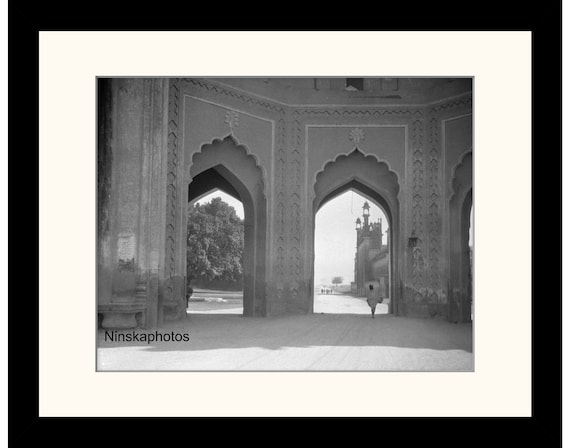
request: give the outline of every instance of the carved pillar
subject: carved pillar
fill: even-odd
[[[166,201],[166,182],[167,134],[166,130],[168,79],[144,79],[144,88],[143,134],[142,155],[140,178],[140,187],[139,245],[138,278],[140,283],[139,294],[142,301],[143,296],[140,291],[144,289],[144,296],[146,304],[146,326],[155,328],[158,324],[159,305],[158,301],[160,280],[164,278],[165,213]]]
[[[285,110],[277,121],[276,138],[275,171],[274,194],[275,200],[274,204],[275,210],[273,230],[274,234],[269,236],[274,238],[274,253],[269,255],[273,258],[273,277],[267,293],[268,307],[267,312],[269,315],[274,314],[279,314],[285,311],[285,301],[286,274],[288,254],[286,242],[288,238],[287,231],[287,217],[288,201],[286,180],[287,176],[288,157],[287,150],[287,137],[289,126],[289,115]]]
[[[181,257],[185,256],[185,250],[180,250],[179,246],[185,248],[185,229],[181,228],[184,221],[182,214],[186,212],[186,207],[182,207],[184,177],[181,172],[183,165],[182,144],[180,140],[180,125],[181,113],[180,106],[181,100],[179,80],[174,78],[169,80],[168,107],[168,126],[166,174],[166,200],[165,265],[163,293],[159,297],[159,309],[161,313],[158,317],[159,325],[163,319],[170,320],[179,318],[185,313],[185,275],[181,268],[183,261]]]
[[[425,277],[425,192],[425,173],[424,132],[424,118],[418,113],[412,120],[410,124],[408,163],[408,190],[409,204],[408,225],[407,246],[410,277],[406,284],[406,314],[417,304],[422,303]]]
[[[287,186],[288,202],[286,226],[289,232],[287,242],[289,250],[287,262],[287,282],[289,293],[287,300],[287,308],[294,312],[308,312],[308,291],[304,277],[302,243],[306,229],[303,226],[302,214],[304,214],[303,201],[303,184],[304,180],[303,173],[303,155],[304,151],[302,145],[304,128],[302,122],[302,111],[294,110],[292,114],[292,120],[290,140],[290,148],[287,166]]]
[[[443,168],[441,160],[442,149],[441,144],[441,120],[436,116],[430,113],[428,128],[429,135],[428,144],[427,195],[427,204],[428,208],[427,215],[428,247],[428,278],[427,282],[429,301],[433,313],[444,316],[446,315],[447,300],[446,287],[442,283],[442,276],[441,255],[442,251],[443,183]]]

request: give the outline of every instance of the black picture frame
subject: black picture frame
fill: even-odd
[[[498,446],[532,443],[545,447],[562,446],[562,248],[561,184],[562,174],[562,1],[544,1],[531,5],[509,1],[479,1],[467,7],[456,2],[443,1],[436,4],[419,3],[383,5],[373,28],[364,27],[360,30],[426,31],[470,30],[475,31],[532,31],[533,120],[532,139],[532,245],[533,299],[532,320],[532,417],[458,418],[382,418],[352,419],[341,417],[346,423],[362,423],[361,430],[375,426],[393,443],[401,445],[455,446],[467,442]],[[109,5],[97,4],[97,10],[78,14],[78,4],[62,2],[30,5],[24,2],[10,1],[8,6],[9,132],[9,236],[8,335],[8,437],[10,446],[24,446],[40,440],[42,444],[63,444],[70,433],[70,426],[80,425],[85,438],[98,436],[102,445],[131,444],[133,435],[149,424],[148,419],[116,418],[39,418],[39,288],[38,284],[39,266],[39,137],[38,33],[43,30],[145,30],[176,30],[203,29],[197,19],[184,20],[185,14],[165,14],[163,18],[138,5],[142,18],[133,16],[132,6],[115,3]],[[177,419],[157,419],[157,423],[179,433],[184,425],[200,426],[202,422],[185,423]],[[327,30],[342,32],[345,20],[333,20],[323,16],[321,21],[332,25]],[[318,425],[340,425],[337,418],[308,422],[316,431]],[[262,422],[238,422],[269,426],[276,419],[264,418]],[[305,19],[305,30],[317,31],[313,20]],[[233,17],[226,29],[233,30],[236,23],[245,23]],[[360,12],[353,21],[370,23],[374,20],[360,18]],[[545,274],[539,275],[538,266],[549,266]],[[204,17],[204,13],[194,10],[190,17]],[[113,443],[107,443],[103,434],[112,434]],[[248,24],[260,24],[250,16]],[[61,287],[65,289],[65,278],[61,277]]]

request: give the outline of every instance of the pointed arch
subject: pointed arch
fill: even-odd
[[[247,146],[239,143],[234,136],[230,134],[223,138],[216,138],[209,142],[202,145],[199,152],[193,152],[189,168],[189,182],[196,175],[203,171],[202,165],[205,163],[211,163],[214,156],[224,152],[227,157],[228,161],[232,160],[249,167],[252,171],[256,171],[259,179],[262,190],[265,190],[265,174],[256,155],[251,153]]]
[[[400,189],[397,174],[391,170],[388,164],[372,155],[365,155],[357,148],[348,154],[342,154],[324,164],[323,169],[316,174],[313,188],[312,239],[311,250],[314,259],[315,216],[320,207],[335,197],[347,190],[355,190],[374,201],[383,209],[390,223],[390,232],[389,245],[391,270],[390,275],[390,295],[393,314],[399,314],[400,291],[398,285],[400,285],[400,267],[399,250],[400,242],[399,227],[399,203],[398,196]],[[313,286],[311,289],[311,307],[314,300]],[[314,283],[314,265],[312,277]]]
[[[342,170],[344,166],[348,164],[365,166],[369,164],[373,166],[386,177],[386,187],[394,189],[393,194],[397,198],[399,191],[399,178],[397,173],[391,169],[388,162],[379,158],[373,154],[365,154],[357,147],[348,154],[340,154],[333,159],[330,159],[323,163],[322,168],[315,174],[313,182],[314,187],[315,199],[318,203],[318,193],[317,188],[320,180],[325,172],[332,170]]]
[[[247,149],[244,145],[240,145],[233,136],[229,135],[222,139],[215,139],[210,143],[202,145],[199,152],[193,153],[188,170],[188,200],[192,200],[193,196],[198,196],[203,190],[210,189],[215,186],[242,201],[244,209],[244,316],[264,316],[266,312],[266,237],[267,207],[265,191],[265,182],[263,172],[256,159]],[[187,216],[185,216],[184,229],[187,224]]]

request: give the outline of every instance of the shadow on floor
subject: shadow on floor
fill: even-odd
[[[472,352],[472,324],[457,324],[431,319],[396,317],[392,315],[380,315],[372,319],[370,315],[321,314],[253,318],[237,315],[215,314],[193,314],[180,321],[166,323],[164,327],[158,330],[146,330],[142,329],[113,331],[98,330],[97,348],[130,347],[142,347],[151,351],[190,351],[249,348],[256,347],[275,350],[291,347],[333,346],[340,347],[387,347],[416,348],[438,350],[457,350]],[[126,337],[136,334],[141,338],[154,336],[158,341],[162,336],[163,342],[117,342],[117,337],[122,334]],[[171,339],[177,335],[187,335],[188,342],[165,342],[166,334]]]

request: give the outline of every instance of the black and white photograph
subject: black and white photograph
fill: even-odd
[[[475,215],[473,198],[478,194],[473,182],[474,76],[381,76],[373,77],[248,76],[238,77],[97,77],[97,218],[96,371],[266,371],[475,372],[473,325],[477,318],[477,303],[474,299]]]
[[[552,373],[545,347],[555,348],[556,325],[534,332],[534,318],[550,316],[553,295],[545,294],[535,309],[533,186],[535,117],[548,121],[549,114],[533,115],[534,93],[534,35],[527,31],[192,31],[48,31],[39,32],[39,250],[38,357],[38,414],[43,417],[76,416],[111,417],[530,417],[537,395],[534,388],[535,360],[543,371]],[[555,247],[544,232],[539,248]]]

